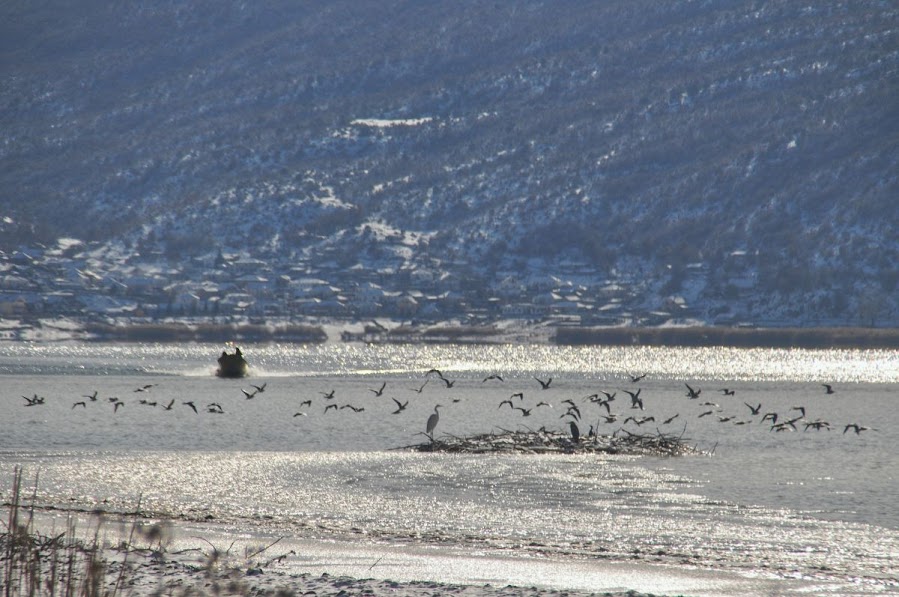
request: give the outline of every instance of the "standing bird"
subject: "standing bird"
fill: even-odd
[[[439,421],[439,414],[438,409],[443,405],[437,404],[434,408],[434,413],[430,415],[426,423],[426,433],[430,438],[433,443],[433,432]]]
[[[569,421],[569,428],[572,440],[575,443],[579,443],[580,433],[579,429],[577,425],[574,421]]]

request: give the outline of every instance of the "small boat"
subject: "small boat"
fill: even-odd
[[[248,375],[248,363],[244,358],[239,348],[236,348],[234,353],[229,353],[224,350],[217,361],[219,366],[216,372],[217,376],[225,378],[241,378]]]

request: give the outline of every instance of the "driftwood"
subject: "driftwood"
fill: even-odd
[[[583,453],[658,456],[677,456],[702,453],[680,436],[661,433],[651,434],[636,434],[621,428],[611,435],[582,436],[576,443],[568,433],[544,430],[511,431],[503,429],[499,432],[463,437],[447,435],[419,444],[402,447],[396,449],[409,449],[422,452],[438,452],[476,454],[500,453],[541,454],[579,454]]]

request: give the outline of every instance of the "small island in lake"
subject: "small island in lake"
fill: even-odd
[[[239,347],[232,354],[224,350],[217,361],[219,366],[216,372],[216,376],[227,378],[241,378],[247,376],[248,372],[248,364],[243,355]]]

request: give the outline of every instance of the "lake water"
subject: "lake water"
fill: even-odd
[[[294,571],[313,570],[311,545],[342,545],[344,559],[355,549],[417,549],[483,563],[496,557],[513,563],[509,578],[561,588],[590,588],[599,570],[608,578],[618,566],[641,566],[622,583],[641,590],[640,579],[661,570],[668,589],[699,594],[887,594],[899,592],[899,414],[899,351],[553,347],[549,346],[375,346],[352,344],[243,346],[253,374],[244,380],[221,380],[212,375],[219,345],[0,344],[0,369],[5,387],[0,400],[0,481],[9,489],[14,466],[24,466],[26,482],[36,482],[36,501],[59,515],[89,510],[132,511],[137,503],[151,516],[170,517],[196,532],[239,537],[288,537],[311,550],[294,561]],[[603,435],[619,430],[680,434],[707,454],[673,458],[576,455],[446,455],[394,449],[425,442],[425,420],[441,404],[436,438],[512,429],[564,429],[565,399],[580,405],[582,433],[592,424]],[[677,584],[677,575],[689,572],[745,580],[731,585]],[[617,393],[610,410],[619,418],[607,424],[605,409],[583,398],[604,391]],[[800,416],[795,430],[775,431],[762,415],[777,412],[780,421]],[[571,567],[565,577],[538,572],[545,562]],[[632,409],[626,391],[639,389],[645,410]],[[500,403],[521,392],[512,403],[531,410],[529,417]],[[632,415],[656,419],[641,426],[625,419]],[[688,398],[686,384],[702,391],[698,399]],[[453,386],[426,372],[437,367]],[[26,406],[34,395],[45,398],[44,404]],[[857,435],[847,424],[872,428]],[[825,420],[831,429],[805,427]],[[534,378],[553,380],[546,390]],[[372,576],[378,572],[361,568],[357,575]],[[480,580],[471,571],[462,580]]]

